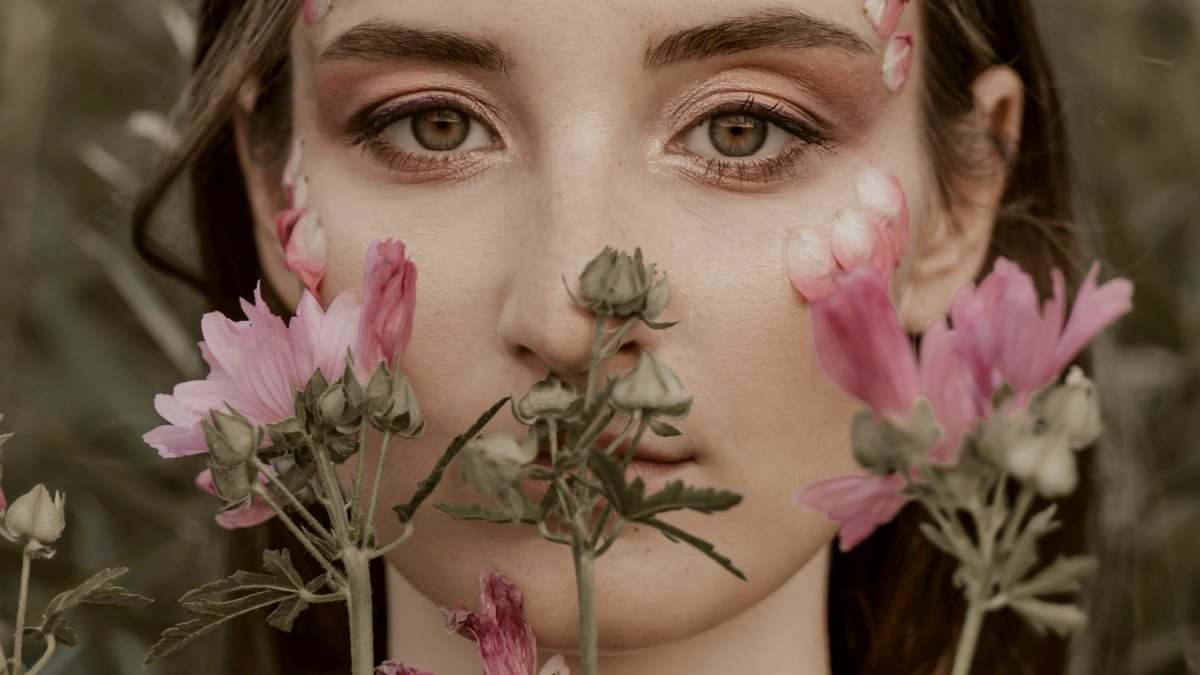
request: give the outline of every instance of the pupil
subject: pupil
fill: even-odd
[[[412,116],[412,129],[414,137],[424,149],[434,151],[448,151],[459,147],[466,139],[470,130],[470,118],[456,110],[448,109],[437,109],[419,112]]]
[[[709,125],[710,140],[715,148],[723,155],[733,157],[740,157],[752,155],[762,148],[767,138],[767,123],[763,120],[752,116],[734,114],[712,118]]]

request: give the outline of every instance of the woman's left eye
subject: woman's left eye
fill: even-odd
[[[742,113],[726,113],[706,118],[684,135],[681,145],[684,150],[699,156],[717,159],[742,159],[749,160],[772,156],[785,146],[795,136],[760,116]]]
[[[454,151],[466,151],[489,147],[493,142],[494,134],[489,128],[464,111],[451,108],[432,108],[419,111],[391,122],[381,131],[387,140],[399,150],[406,152],[425,153],[444,153]]]

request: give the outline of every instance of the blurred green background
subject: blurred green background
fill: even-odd
[[[4,485],[11,500],[39,481],[68,494],[68,527],[55,560],[35,566],[33,616],[54,592],[106,565],[128,565],[127,587],[159,599],[150,609],[87,608],[74,621],[85,648],[62,650],[47,674],[93,675],[141,672],[141,656],[163,628],[183,617],[175,600],[188,588],[223,574],[224,537],[212,522],[213,502],[190,486],[196,464],[161,461],[139,436],[157,423],[151,400],[180,380],[202,374],[195,347],[202,304],[191,292],[151,272],[131,251],[128,218],[131,196],[157,154],[173,140],[166,118],[186,76],[193,31],[192,7],[173,0],[1,0],[0,5],[0,413],[0,429],[18,432],[4,450]],[[1073,673],[1200,673],[1200,279],[1200,0],[1037,0],[1046,37],[1061,81],[1073,144],[1081,225],[1107,270],[1136,280],[1135,311],[1097,348],[1110,431],[1098,459],[1102,494],[1091,529],[1103,569],[1090,597],[1092,627],[1075,640]],[[211,636],[150,673],[218,673],[222,641]],[[17,552],[0,541],[0,635],[11,634],[19,560]],[[159,218],[179,252],[190,248],[186,218],[177,199]]]

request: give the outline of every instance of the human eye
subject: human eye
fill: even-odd
[[[480,153],[499,146],[499,138],[493,127],[483,120],[484,116],[476,107],[458,98],[438,95],[404,99],[387,103],[360,113],[352,124],[352,139],[349,144],[362,148],[391,172],[415,174],[440,170],[465,169],[475,161]]]
[[[786,111],[781,104],[768,105],[751,96],[742,100],[718,105],[708,110],[679,135],[673,145],[676,153],[687,156],[702,168],[704,177],[721,181],[733,180],[748,183],[765,183],[796,175],[797,166],[814,150],[830,148],[831,140],[818,125]]]

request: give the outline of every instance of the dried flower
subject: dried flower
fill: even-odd
[[[483,665],[483,675],[532,675],[536,666],[537,651],[535,634],[523,616],[521,592],[502,574],[493,571],[479,573],[480,608],[477,613],[460,604],[450,611],[444,610],[446,629],[476,642]]]
[[[6,511],[3,526],[14,540],[34,542],[42,546],[48,546],[58,539],[65,528],[65,496],[57,491],[52,498],[44,485],[38,484],[32,490],[16,499]]]

